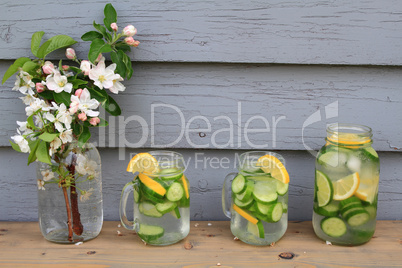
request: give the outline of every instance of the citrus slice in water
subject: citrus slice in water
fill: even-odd
[[[360,185],[360,187],[356,190],[357,191],[353,194],[361,200],[364,201],[368,202],[371,204],[373,203],[375,198],[376,192],[377,187],[374,185]]]
[[[131,172],[133,173],[138,172],[148,174],[153,174],[159,172],[159,168],[157,160],[150,154],[148,153],[140,153],[136,155],[135,155],[130,161],[127,167],[127,172]]]
[[[333,198],[335,200],[343,200],[348,198],[354,195],[358,188],[360,183],[360,179],[359,174],[360,173],[356,172],[352,174],[333,182],[334,193]]]
[[[279,159],[272,155],[265,155],[263,156],[262,156],[258,159],[257,166],[261,168],[265,173],[270,173],[272,177],[286,184],[289,183],[289,175],[285,167],[281,161]]]
[[[322,172],[317,170],[316,173],[316,195],[319,208],[325,206],[331,202],[333,195],[333,187],[331,182],[329,178]]]

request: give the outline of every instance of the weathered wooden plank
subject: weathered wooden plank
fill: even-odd
[[[402,82],[401,68],[377,67],[345,67],[281,65],[225,64],[208,64],[140,63],[135,65],[133,79],[124,84],[128,87],[125,92],[115,97],[124,110],[120,118],[107,118],[111,125],[106,129],[101,129],[101,135],[94,138],[101,147],[144,147],[250,149],[264,148],[283,150],[304,150],[309,147],[317,151],[324,143],[326,123],[338,122],[357,123],[372,126],[374,137],[374,148],[380,151],[402,151],[402,126],[396,122],[402,122],[402,95],[400,89]],[[8,138],[15,133],[15,120],[26,120],[24,106],[18,98],[21,94],[11,91],[14,82],[12,78],[0,87],[0,113],[3,119],[0,128],[0,146],[9,146]],[[2,61],[0,65],[0,74],[6,69],[10,61]],[[256,128],[258,132],[254,133],[248,130]]]
[[[265,267],[270,264],[279,267],[394,267],[401,265],[402,257],[400,253],[402,226],[402,221],[380,221],[377,228],[373,239],[364,245],[353,247],[346,247],[331,245],[327,245],[316,237],[312,229],[311,222],[290,222],[285,236],[272,247],[255,247],[233,239],[229,226],[229,222],[191,222],[191,228],[189,236],[182,241],[173,245],[165,247],[145,246],[135,234],[118,226],[118,222],[105,222],[101,234],[95,239],[79,246],[71,245],[61,245],[48,242],[42,237],[37,227],[37,222],[28,222],[24,223],[14,222],[0,222],[1,245],[0,258],[0,266],[21,267],[28,265],[32,267],[64,267],[73,265],[79,267],[131,267],[135,266],[146,267]],[[290,260],[282,259],[278,255],[285,252],[293,252],[296,256]],[[117,231],[122,232],[118,237]]]
[[[396,0],[382,1],[300,1],[263,1],[259,0],[247,1],[228,0],[220,1],[156,1],[141,0],[133,2],[113,3],[119,14],[119,24],[121,28],[130,23],[134,24],[139,30],[137,38],[142,44],[134,53],[136,61],[224,62],[283,63],[314,64],[401,65],[402,23],[402,3]],[[58,34],[67,34],[78,40],[82,34],[91,29],[93,20],[99,23],[103,21],[103,8],[106,1],[100,0],[88,2],[43,0],[37,1],[19,0],[2,3],[2,15],[0,19],[0,59],[14,59],[18,57],[30,55],[30,38],[33,32],[43,30],[50,36]],[[88,47],[87,43],[74,46],[80,54],[86,55]]]
[[[235,171],[236,155],[245,151],[215,150],[195,150],[182,149],[174,151],[182,153],[188,166],[186,172],[191,188],[191,201],[190,214],[192,220],[226,220],[221,208],[221,192],[224,179],[227,174]],[[10,148],[2,147],[0,151],[0,171],[0,213],[0,221],[37,221],[37,193],[35,165],[26,166],[27,159],[25,154],[15,152]],[[290,176],[289,201],[289,220],[311,220],[313,200],[314,174],[315,163],[313,157],[306,152],[296,151],[278,151],[284,156]],[[103,180],[104,216],[105,220],[119,220],[118,205],[120,201],[121,191],[126,183],[133,179],[132,175],[125,171],[131,153],[135,153],[151,149],[124,149],[101,149]],[[402,153],[395,153],[385,152],[380,154],[381,166],[378,209],[378,219],[385,220],[402,220],[401,208],[402,204],[402,183],[400,179],[402,172]]]

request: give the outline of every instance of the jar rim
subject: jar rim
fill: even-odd
[[[352,145],[366,144],[371,142],[372,134],[372,129],[369,127],[364,125],[344,123],[334,123],[327,126],[327,141],[335,143],[345,144]]]
[[[148,153],[152,155],[158,162],[160,168],[164,169],[168,169],[172,168],[176,169],[169,173],[165,173],[164,175],[158,174],[158,176],[170,176],[182,173],[185,171],[186,167],[186,163],[185,163],[183,155],[179,153],[174,151],[164,150],[155,150],[153,151],[148,151]]]
[[[251,170],[255,169],[259,169],[260,168],[256,166],[257,160],[261,157],[265,155],[271,155],[275,157],[285,166],[285,162],[286,162],[283,156],[278,153],[270,151],[248,151],[239,155],[236,160],[236,168],[240,171],[245,169],[245,167],[250,168]],[[263,173],[259,175],[265,175],[267,174]]]

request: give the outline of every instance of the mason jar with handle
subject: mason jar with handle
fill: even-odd
[[[366,126],[351,124],[335,124],[328,125],[326,143],[319,152],[316,159],[315,184],[315,191],[312,222],[315,233],[321,239],[335,244],[348,245],[357,245],[362,244],[370,240],[374,233],[376,224],[377,201],[379,178],[379,156],[372,146],[372,129]]]
[[[279,240],[286,233],[288,218],[288,197],[289,175],[284,165],[285,161],[281,155],[272,152],[258,151],[242,153],[238,159],[237,166],[238,172],[227,175],[224,181],[222,193],[222,204],[223,210],[226,216],[231,219],[230,227],[233,235],[246,243],[254,245],[268,245]]]
[[[134,180],[126,184],[123,189],[120,204],[120,218],[123,225],[126,229],[135,230],[140,238],[148,244],[155,245],[169,245],[178,242],[188,235],[190,228],[190,188],[189,181],[183,173],[185,168],[183,156],[179,153],[168,151],[153,151],[146,153],[139,153],[132,158],[126,171],[138,173]],[[134,220],[130,221],[127,216],[126,210],[128,198],[133,193],[134,201]]]

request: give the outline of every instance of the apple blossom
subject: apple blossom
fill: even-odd
[[[88,75],[91,68],[91,65],[89,61],[87,60],[82,60],[80,65],[80,69],[82,70],[85,75]]]
[[[50,170],[49,169],[41,171],[41,174],[43,178],[43,181],[48,181],[54,178],[55,178],[54,173]]]
[[[51,156],[52,156],[62,144],[61,140],[57,137],[50,143],[49,154]]]
[[[70,110],[73,106],[75,110],[75,106],[78,105],[77,111],[78,110],[85,113],[88,116],[95,117],[99,115],[99,111],[93,111],[93,109],[97,109],[100,104],[96,99],[91,99],[88,89],[84,88],[81,93],[80,97],[78,97],[74,95],[71,96],[71,101]]]
[[[48,89],[57,92],[55,93],[59,93],[64,91],[68,93],[71,93],[73,85],[70,83],[68,83],[67,78],[66,76],[62,76],[59,72],[57,72],[53,74],[55,75],[48,75],[46,79],[46,85]]]
[[[59,137],[63,143],[64,144],[69,143],[67,142],[72,142],[73,140],[73,134],[72,129],[68,129],[70,130],[66,130],[62,132],[59,136]]]
[[[72,102],[71,101],[69,110],[70,114],[74,114],[78,111],[79,105],[79,103],[77,102]]]
[[[125,36],[129,36],[129,37],[133,36],[137,33],[137,29],[132,25],[127,25],[123,30],[123,35]]]
[[[67,48],[66,51],[66,57],[71,60],[75,60],[76,58],[76,54],[74,49],[72,48]]]
[[[25,108],[26,114],[28,117],[30,116],[39,110],[44,111],[49,111],[51,107],[43,100],[38,98],[34,98],[34,100]]]
[[[51,74],[52,74],[56,71],[55,67],[52,62],[48,61],[46,61],[44,65],[42,67],[43,72],[48,75]]]
[[[118,31],[118,27],[116,23],[114,22],[115,23],[111,23],[110,27],[111,27],[113,31],[117,32]]]
[[[21,152],[25,153],[29,153],[30,151],[29,143],[28,142],[24,136],[22,136],[19,130],[17,130],[18,134],[18,135],[13,136],[10,138],[14,140],[14,141],[19,147],[21,151]]]
[[[82,175],[84,175],[88,174],[88,175],[97,177],[98,176],[98,172],[99,166],[95,161],[91,160],[88,161],[88,160],[84,155],[80,154],[77,157],[77,162],[76,171]]]
[[[85,112],[81,112],[83,113],[78,114],[78,119],[82,121],[86,121],[87,119],[87,114],[86,116]]]
[[[119,91],[123,91],[125,90],[125,86],[121,83],[119,82],[124,80],[121,76],[117,74],[118,78],[117,76],[116,79],[113,80],[113,86],[109,88],[110,91],[115,94],[118,94]]]
[[[71,127],[72,118],[66,107],[64,103],[62,103],[59,107],[56,103],[52,102],[53,107],[57,110],[57,113],[55,117],[52,113],[46,113],[45,116],[46,119],[51,122],[54,123],[55,128],[61,133],[65,129],[70,129]],[[65,125],[63,127],[62,123],[63,124]]]
[[[90,119],[89,123],[94,126],[98,125],[100,123],[100,119],[98,117],[94,117]]]
[[[94,81],[94,84],[101,89],[105,88],[109,88],[113,86],[113,80],[117,79],[118,75],[117,76],[114,72],[116,68],[116,64],[114,63],[105,68],[105,64],[104,59],[103,57],[102,60],[98,63],[96,67],[92,68],[89,72],[89,78]]]
[[[79,98],[81,95],[83,90],[80,88],[76,90],[74,94],[76,96]]]
[[[35,84],[31,81],[32,77],[26,72],[21,70],[17,76],[16,77],[17,79],[13,88],[11,89],[17,91],[19,91],[23,94],[26,94],[33,95],[34,93],[32,89],[32,87],[35,87]]]
[[[38,190],[45,190],[44,184],[46,183],[42,180],[38,179],[37,182]]]
[[[43,84],[38,82],[38,83],[35,84],[36,89],[38,93],[40,93],[44,91],[45,87]]]

